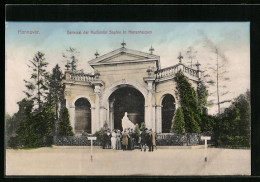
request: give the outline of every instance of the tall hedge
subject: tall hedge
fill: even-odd
[[[177,109],[175,119],[174,117],[174,122],[172,128],[173,132],[180,134],[185,134],[185,125],[183,112],[181,107]]]
[[[74,135],[73,130],[70,123],[70,116],[67,108],[66,107],[64,108],[63,109],[61,118],[61,122],[59,124],[59,135],[66,136],[72,136]]]

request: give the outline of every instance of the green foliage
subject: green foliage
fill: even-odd
[[[59,116],[59,104],[63,102],[64,100],[64,86],[62,83],[63,76],[64,76],[58,64],[52,69],[52,73],[49,75],[48,80],[48,86],[49,90],[48,97],[48,102],[51,103],[52,107],[55,108],[55,115],[56,121],[54,125],[55,133],[57,130],[57,121],[61,120],[60,119]],[[60,111],[61,113],[63,109],[63,108]],[[61,114],[62,116],[62,113]]]
[[[46,75],[48,75],[48,74],[44,68],[47,67],[48,63],[46,62],[44,57],[44,53],[38,51],[35,55],[33,59],[31,60],[30,61],[31,64],[27,66],[32,70],[30,81],[24,80],[27,91],[24,91],[24,92],[28,98],[34,101],[38,106],[38,111],[41,111],[45,100],[47,99],[48,88],[47,83],[47,79]]]
[[[177,95],[179,96],[184,117],[185,127],[185,131],[189,133],[200,133],[201,130],[199,125],[201,121],[200,115],[201,115],[200,109],[198,105],[198,99],[195,91],[188,79],[182,72],[178,72],[174,78],[177,84]]]
[[[204,132],[209,131],[213,131],[215,125],[215,121],[213,116],[208,115],[207,113],[203,113],[201,116],[201,125],[200,123],[201,131]]]
[[[62,114],[61,118],[61,122],[59,124],[59,135],[66,136],[73,136],[74,134],[72,128],[70,124],[70,118],[69,113],[67,108],[64,108]]]
[[[250,127],[251,119],[250,114],[251,116],[250,99],[250,92],[248,91],[244,94],[242,94],[235,99],[235,100],[229,108],[225,109],[224,113],[223,113],[215,119],[217,124],[214,128],[214,129],[216,136],[216,144],[220,146],[239,147],[250,147]]]
[[[22,99],[21,101],[17,103],[19,107],[19,108],[18,112],[13,115],[12,117],[6,117],[6,125],[5,125],[7,141],[7,143],[10,137],[14,137],[16,134],[16,132],[19,127],[20,123],[22,123],[31,112],[33,107],[33,101],[28,99]]]
[[[140,130],[138,124],[136,124],[134,132],[135,134],[136,139],[135,137],[136,140],[137,142],[140,136]]]
[[[103,134],[104,132],[104,128],[99,129],[101,130],[95,132],[94,136],[98,137],[97,138],[97,141],[101,143],[102,141]]]
[[[68,70],[69,70],[73,72],[76,71],[77,67],[77,63],[78,61],[77,57],[79,53],[75,48],[69,47],[70,48],[66,50],[66,54],[63,53],[63,57],[65,60],[67,64],[65,66],[67,71]]]
[[[207,90],[205,85],[202,82],[198,84],[197,92],[198,98],[198,105],[201,112],[203,112],[203,109],[207,106],[208,90]]]
[[[82,136],[88,136],[88,133],[85,131],[83,131],[82,134]]]
[[[174,123],[172,127],[173,132],[175,132],[179,134],[185,134],[185,125],[183,112],[181,107],[177,109],[175,118],[174,119]]]
[[[18,134],[14,137],[11,137],[9,141],[9,146],[13,148],[32,148],[36,147],[49,146],[52,144],[53,140],[53,125],[55,120],[54,116],[55,112],[50,105],[46,104],[42,111],[34,115],[30,112],[27,112],[24,117],[22,122],[20,123],[19,127],[16,132]]]

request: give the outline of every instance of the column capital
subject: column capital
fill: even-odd
[[[153,83],[155,80],[155,78],[151,77],[144,77],[143,79],[147,84],[151,82]]]
[[[104,84],[105,83],[101,80],[95,80],[97,81],[92,81],[91,84],[92,85],[94,86],[94,90],[95,94],[100,94],[101,92],[101,88]]]
[[[148,91],[150,92],[154,92],[155,88],[154,89],[154,84],[153,83],[155,82],[155,78],[151,77],[145,77],[143,78],[146,83],[147,83],[148,87]]]
[[[94,80],[96,81],[91,81],[91,85],[97,86],[101,86],[100,87],[104,85],[104,82],[101,80]]]

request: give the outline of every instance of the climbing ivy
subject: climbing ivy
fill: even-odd
[[[177,94],[179,97],[184,117],[185,127],[185,131],[188,133],[200,133],[201,129],[199,125],[201,121],[200,115],[201,115],[200,109],[198,104],[198,100],[196,92],[187,78],[181,71],[176,74],[175,78],[174,78],[177,84],[176,88],[177,90]]]

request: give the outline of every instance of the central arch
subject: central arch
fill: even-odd
[[[145,105],[147,105],[147,99],[148,91],[145,87],[145,86],[138,82],[134,80],[128,80],[125,79],[115,82],[107,87],[104,91],[102,95],[101,102],[101,106],[103,106],[103,112],[104,112],[103,116],[106,116],[102,119],[101,117],[101,122],[103,122],[103,124],[107,123],[109,128],[114,128],[114,120],[113,115],[114,111],[113,109],[113,105],[115,101],[112,97],[110,98],[111,95],[117,90],[121,88],[133,88],[143,96],[143,102],[144,114],[143,121],[141,122],[146,122],[145,119],[146,119],[145,112]],[[134,114],[131,116],[131,114],[128,116],[133,117],[134,117]]]
[[[133,124],[137,124],[140,126],[143,121],[144,123],[144,98],[142,94],[136,89],[130,86],[125,86],[127,87],[123,87],[119,88],[110,95],[109,100],[110,121],[111,122],[114,129],[118,129],[122,130],[122,124],[121,120],[123,117],[125,112],[127,112],[127,115],[129,119]]]

